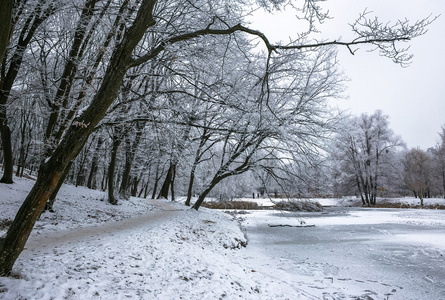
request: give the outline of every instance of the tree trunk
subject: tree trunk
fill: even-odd
[[[156,168],[156,171],[154,185],[151,199],[155,199],[157,191],[158,184],[160,179],[159,174],[159,163]]]
[[[53,207],[58,193],[66,178],[70,170],[73,163],[73,161],[71,161],[63,173],[54,190],[51,194],[45,206],[44,211],[55,212]]]
[[[118,148],[122,140],[118,137],[114,137],[113,140],[113,144],[111,154],[110,162],[108,170],[108,202],[114,205],[118,204],[117,203],[117,200],[114,195],[114,176],[116,161],[117,154]]]
[[[145,126],[145,122],[137,125],[137,129],[135,138],[133,143],[131,143],[128,139],[126,142],[126,156],[125,167],[123,173],[122,180],[120,188],[120,194],[124,196],[125,198],[127,197],[127,193],[129,182],[132,165],[135,157],[136,150],[138,147],[140,143],[143,131],[143,127]]]
[[[147,180],[147,182],[144,189],[143,188],[144,194],[144,198],[147,198],[148,194],[149,183]],[[139,196],[140,198],[140,195]]]
[[[12,18],[13,6],[14,0],[5,0],[3,1],[2,2],[2,9],[0,9],[0,19],[2,20],[2,24],[0,32],[0,65],[3,61],[3,57],[4,58],[7,47],[9,43],[10,35],[10,30]]]
[[[357,174],[355,177],[358,190],[362,201],[362,205],[366,205],[366,203],[364,197],[362,188],[360,182],[359,177]]]
[[[101,84],[90,105],[81,115],[77,117],[69,128],[52,155],[42,164],[35,184],[19,210],[5,237],[0,243],[0,276],[4,276],[10,273],[15,262],[22,251],[31,232],[48,199],[55,189],[57,184],[68,165],[80,152],[92,131],[102,118],[117,95],[126,72],[132,62],[132,52],[143,36],[147,28],[155,24],[152,13],[156,1],[143,0],[133,24],[125,33],[121,41],[114,50]]]
[[[442,167],[442,177],[443,191],[444,195],[443,193],[444,196],[443,196],[445,200],[445,167]]]
[[[159,194],[157,198],[159,199],[162,198],[168,199],[168,195],[170,187],[170,185],[172,181],[174,173],[174,169],[175,167],[171,161],[170,164],[166,177],[162,186]]]
[[[193,209],[198,210],[199,208],[202,204],[206,197],[210,192],[223,178],[224,177],[214,177],[212,180],[212,181],[203,192],[199,195],[197,200],[192,207]]]
[[[27,126],[29,120],[29,116],[26,112],[22,112],[21,114],[20,135],[20,139],[19,156],[17,165],[16,176],[18,177],[22,177],[20,176],[23,172],[23,170],[25,166],[25,142],[26,138]]]
[[[0,181],[2,183],[13,184],[13,157],[11,139],[11,132],[9,126],[7,125],[6,112],[6,108],[1,108],[0,117],[0,129],[2,144],[3,152],[4,168],[3,175]]]
[[[190,175],[188,189],[187,193],[187,197],[185,203],[186,206],[190,206],[191,199],[192,197],[193,186],[195,175],[195,171],[196,167],[195,164],[192,168]]]
[[[96,181],[96,176],[98,168],[99,151],[103,143],[103,138],[99,136],[96,146],[95,151],[93,155],[90,172],[88,177],[87,186],[88,188],[92,189],[96,189],[97,186]]]
[[[173,169],[173,171],[172,178],[170,183],[171,197],[171,201],[175,201],[174,183],[175,182],[176,170],[176,165]]]
[[[76,187],[80,185],[80,186],[84,186],[85,184],[85,171],[84,164],[85,166],[86,157],[82,155],[81,154],[82,158],[81,161],[79,163],[79,168],[76,176],[76,180],[75,185]]]
[[[106,186],[107,182],[106,181],[108,177],[107,175],[108,170],[106,165],[104,164],[103,174],[101,184],[101,190],[104,191],[106,190]]]
[[[120,187],[119,192],[126,200],[127,196],[127,192],[130,181],[130,175],[132,163],[132,159],[127,156],[130,154],[127,154],[126,157],[121,183]]]
[[[0,241],[0,276],[5,276],[9,275],[16,260],[22,251],[36,221],[39,217],[49,197],[54,190],[64,170],[62,165],[58,165],[56,161],[52,160],[51,162],[44,165],[39,172],[39,175],[35,184],[22,205],[10,227],[5,238]]]
[[[135,176],[132,183],[131,194],[131,196],[136,197],[137,195],[138,188],[140,180],[139,178]]]

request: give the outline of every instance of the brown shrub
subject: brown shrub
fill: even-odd
[[[210,201],[208,202],[203,202],[202,206],[207,208],[214,209],[231,209],[250,210],[257,210],[262,208],[258,205],[258,203],[250,201]]]
[[[393,208],[412,209],[421,209],[419,208],[426,209],[436,209],[445,210],[445,205],[437,204],[424,205],[423,207],[419,207],[421,206],[417,204],[416,205],[412,205],[407,203],[393,202],[395,203],[382,203],[374,205],[371,207],[378,208]]]
[[[282,201],[275,203],[274,208],[279,210],[292,211],[322,211],[323,209],[322,205],[319,203],[315,201],[307,200],[296,200],[293,199],[289,200]]]

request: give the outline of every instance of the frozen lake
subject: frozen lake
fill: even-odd
[[[282,282],[284,287],[306,292],[308,298],[319,299],[390,299],[445,299],[445,211],[433,210],[338,208],[326,208],[322,213],[283,213],[275,211],[257,211],[243,216],[243,222],[249,238],[249,245],[245,252],[247,262],[257,272],[270,272],[273,266],[277,271],[271,277]],[[271,227],[268,225],[300,225],[304,223],[315,227]]]

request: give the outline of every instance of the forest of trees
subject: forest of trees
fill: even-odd
[[[258,192],[302,196],[360,194],[365,204],[375,204],[376,195],[386,189],[397,187],[397,192],[413,191],[418,196],[442,194],[445,183],[444,132],[441,145],[426,152],[418,149],[405,152],[402,141],[389,130],[387,117],[380,112],[346,120],[330,105],[329,100],[342,96],[345,77],[339,70],[336,55],[337,47],[355,54],[357,45],[367,44],[401,66],[410,61],[405,42],[426,32],[426,27],[434,20],[427,18],[411,23],[407,20],[385,23],[365,12],[350,26],[356,37],[350,41],[318,41],[312,37],[319,23],[329,19],[319,0],[306,0],[296,6],[292,1],[254,1],[232,0],[222,1],[150,0],[16,0],[1,13],[7,21],[0,31],[0,129],[2,140],[0,156],[3,162],[2,182],[13,184],[13,175],[37,177],[36,183],[18,212],[5,238],[0,241],[0,275],[8,274],[23,248],[36,220],[44,209],[52,210],[58,190],[64,182],[107,191],[107,200],[113,205],[130,196],[175,198],[177,194],[186,197],[186,204],[198,209],[207,196],[227,198]],[[306,26],[287,44],[271,44],[265,35],[249,27],[246,18],[258,9],[268,10],[293,9],[300,20],[306,20]],[[442,175],[442,187],[435,175]]]

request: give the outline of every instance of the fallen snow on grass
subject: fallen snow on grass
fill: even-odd
[[[45,213],[37,223],[24,251],[16,262],[11,277],[0,277],[0,298],[5,299],[236,299],[258,299],[258,297],[273,298],[282,292],[260,288],[261,282],[267,280],[262,276],[254,278],[252,270],[244,266],[237,255],[247,241],[237,221],[227,214],[203,209],[197,212],[177,203],[133,198],[115,207],[106,203],[101,192],[66,185],[62,188],[55,206],[56,214]],[[11,219],[33,183],[28,180],[17,178],[14,185],[0,184],[0,192],[3,196],[0,205],[5,208],[0,215],[1,219]],[[294,294],[296,300],[299,294]]]
[[[219,211],[202,209],[198,212],[171,201],[133,198],[112,206],[105,201],[103,192],[65,185],[61,190],[55,205],[56,213],[44,213],[37,223],[23,252],[15,264],[11,277],[0,277],[0,299],[7,299],[393,299],[445,299],[445,287],[443,283],[445,246],[442,229],[445,225],[445,213],[433,210],[348,208],[345,204],[319,212],[284,212],[272,210],[239,212],[234,217]],[[26,179],[15,178],[15,185],[0,184],[0,222],[5,225],[0,228],[0,235],[6,234],[7,224],[14,216],[34,182]],[[315,225],[307,228],[296,226]],[[267,225],[288,225],[275,227]]]

